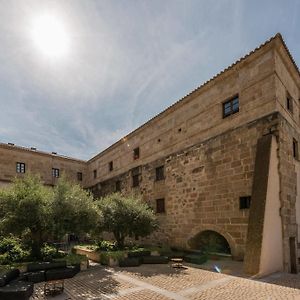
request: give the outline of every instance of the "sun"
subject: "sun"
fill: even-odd
[[[69,37],[67,33],[64,25],[62,21],[58,18],[54,16],[49,15],[45,15],[37,18],[33,21],[32,28],[32,37],[35,44],[40,51],[44,54],[50,57],[59,57],[64,55],[68,52],[69,48]]]

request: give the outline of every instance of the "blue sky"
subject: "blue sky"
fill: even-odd
[[[87,159],[104,149],[170,105],[275,34],[281,32],[296,62],[300,63],[300,0],[270,1],[217,0],[213,1],[177,1],[173,0],[155,1],[90,1],[40,1],[0,0],[0,142],[12,142],[18,145],[36,147],[40,150],[53,151],[78,158]],[[39,52],[30,35],[33,19],[46,13],[56,16],[64,23],[68,35],[70,48],[67,55],[56,59],[46,57]]]

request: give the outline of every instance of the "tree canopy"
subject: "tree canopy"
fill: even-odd
[[[157,221],[153,210],[145,203],[141,201],[141,199],[132,195],[128,196],[124,196],[119,193],[114,193],[98,200],[98,205],[101,211],[100,228],[104,231],[112,232],[117,242],[118,248],[123,248],[125,239],[128,236],[137,238],[140,237],[144,237],[152,233],[157,227]]]
[[[98,211],[91,196],[78,185],[70,184],[65,178],[61,178],[55,188],[45,187],[38,176],[27,175],[24,178],[15,180],[11,187],[0,190],[0,233],[3,235],[14,234],[18,236],[28,236],[31,243],[31,252],[33,257],[39,258],[41,255],[41,248],[44,242],[50,239],[62,237],[65,233],[73,233],[78,234],[82,232],[87,232],[95,226],[97,218]]]

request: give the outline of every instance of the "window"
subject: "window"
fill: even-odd
[[[19,162],[17,162],[16,165],[16,172],[19,173],[25,173],[25,163]]]
[[[239,202],[240,200],[240,209],[246,209],[250,208],[251,198],[251,196],[242,196],[244,197],[240,197]]]
[[[296,159],[298,159],[299,155],[298,157],[298,143],[294,138],[293,140],[293,157]]]
[[[78,181],[82,181],[83,178],[82,173],[83,172],[77,172],[77,177]]]
[[[138,159],[140,156],[140,151],[139,147],[138,147],[134,149],[133,152],[133,156],[134,160]]]
[[[239,98],[240,97],[236,96],[235,97],[223,103],[223,118],[227,117],[235,113],[239,112]]]
[[[156,213],[165,213],[165,199],[163,198],[159,199],[157,199],[156,202]]]
[[[115,188],[116,192],[122,191],[121,190],[121,181],[117,180],[119,181],[116,181]]]
[[[135,174],[137,175],[133,175],[132,178],[132,186],[134,187],[138,187],[139,185],[139,174]]]
[[[52,168],[52,177],[59,178],[59,169],[55,168]]]
[[[293,112],[293,102],[292,97],[288,94],[287,93],[286,102],[286,106],[287,110],[291,112],[292,114]]]
[[[161,167],[157,167],[156,170],[156,181],[164,180],[164,166],[159,166]]]
[[[113,161],[110,161],[109,164],[109,171],[113,171]]]
[[[95,180],[97,177],[97,170],[95,170],[97,169],[93,170],[93,175]]]

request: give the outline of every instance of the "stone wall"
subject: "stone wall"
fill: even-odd
[[[239,209],[239,197],[251,195],[257,140],[277,124],[278,116],[276,113],[231,130],[173,154],[139,167],[140,177],[140,186],[132,189],[132,170],[94,187],[95,195],[102,196],[115,190],[115,182],[120,179],[122,192],[126,194],[132,191],[141,195],[149,205],[156,209],[156,199],[165,198],[166,213],[157,214],[160,224],[160,230],[149,239],[156,242],[167,243],[179,247],[189,247],[189,241],[200,232],[206,230],[213,230],[221,234],[227,239],[234,257],[241,260],[244,256],[248,222],[249,209]],[[165,180],[155,181],[155,168],[164,165]]]
[[[63,173],[71,180],[79,183],[85,186],[86,174],[86,162],[80,160],[64,157],[54,154],[42,152],[21,147],[3,144],[0,144],[0,181],[2,185],[10,183],[15,177],[22,177],[24,174],[16,172],[16,163],[19,162],[25,163],[25,174],[31,173],[34,174],[39,174],[46,185],[53,185],[57,182],[57,178],[52,177],[52,168],[58,168],[61,176]],[[83,181],[77,181],[77,172],[81,172],[83,175]]]

